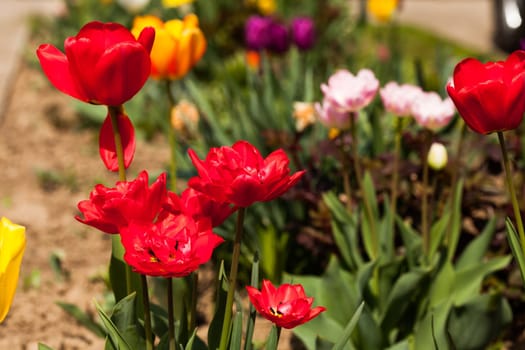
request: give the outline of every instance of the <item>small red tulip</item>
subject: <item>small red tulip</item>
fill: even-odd
[[[213,233],[211,229],[211,222],[205,219],[197,221],[187,215],[169,215],[153,224],[148,224],[136,222],[132,222],[126,227],[122,229],[121,240],[125,249],[124,260],[132,267],[135,272],[151,276],[174,277],[182,277],[188,275],[210,259],[214,249],[224,240],[219,236]]]
[[[99,141],[99,153],[102,160],[107,169],[115,172],[119,170],[118,160],[116,150],[113,127],[110,115],[108,114],[100,130]],[[124,165],[127,170],[132,161],[134,156],[136,144],[133,124],[127,115],[119,113],[117,117],[118,123],[118,127],[122,144],[124,156]]]
[[[126,27],[116,23],[103,23],[95,21],[84,25],[76,36],[67,38],[64,44],[65,54],[55,47],[49,44],[40,45],[37,50],[37,54],[44,72],[50,81],[58,90],[82,101],[94,104],[99,104],[111,106],[119,106],[133,97],[142,87],[148,78],[151,70],[150,52],[153,44],[155,33],[154,28],[144,28],[137,40]]]
[[[120,232],[122,228],[128,225],[131,220],[135,222],[153,223],[159,214],[166,197],[166,173],[161,174],[157,180],[149,188],[148,177],[148,173],[144,171],[139,174],[136,180],[130,181],[122,181],[117,183],[115,188],[108,188],[102,185],[97,185],[90,195],[89,200],[84,200],[78,203],[78,208],[84,217],[76,216],[77,220],[85,224],[96,228],[104,232],[114,234]]]
[[[483,134],[514,129],[518,127],[522,120],[525,109],[525,51],[515,51],[504,61],[482,63],[474,58],[468,58],[460,62],[455,68],[452,81],[447,85],[447,91],[465,122],[470,128],[476,132]]]
[[[305,171],[299,171],[290,176],[289,160],[285,152],[281,149],[273,152],[264,159],[257,149],[246,141],[238,141],[231,147],[212,148],[204,161],[199,158],[193,150],[189,149],[189,155],[199,175],[190,179],[188,185],[196,190],[205,194],[220,203],[227,202],[239,207],[247,207],[256,202],[263,202],[272,200],[280,196],[297,183]]]
[[[277,288],[268,280],[263,280],[261,291],[251,286],[246,286],[251,303],[259,313],[265,318],[269,320],[279,327],[290,329],[307,322],[317,316],[327,308],[320,306],[312,308],[313,298],[306,296],[303,286],[299,284],[295,285],[287,284],[283,284]]]

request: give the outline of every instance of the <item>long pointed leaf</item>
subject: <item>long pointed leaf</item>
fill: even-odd
[[[365,305],[364,301],[363,301],[354,313],[351,319],[348,324],[345,328],[343,333],[341,337],[336,343],[332,349],[333,350],[343,350],[345,346],[349,340],[358,322],[362,312]]]

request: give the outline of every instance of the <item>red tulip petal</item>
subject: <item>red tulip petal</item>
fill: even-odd
[[[108,170],[113,171],[118,171],[118,161],[117,157],[112,123],[109,114],[108,114],[100,130],[99,143],[99,151],[101,158]],[[136,144],[135,141],[134,129],[130,119],[125,114],[118,114],[118,120],[119,130],[122,142],[124,153],[124,158],[125,168],[128,168],[133,159]]]
[[[73,97],[88,103],[88,99],[84,93],[79,89],[71,74],[68,60],[65,54],[52,45],[44,44],[37,49],[37,53],[42,69],[52,84],[60,91]]]
[[[95,71],[87,70],[93,75],[92,79],[97,89],[96,96],[101,103],[111,106],[117,106],[122,104],[132,98],[142,87],[148,78],[151,70],[151,63],[149,54],[144,49],[142,45],[136,42],[128,42],[119,43],[115,45],[101,56],[93,70]],[[125,60],[121,59],[125,56]]]
[[[156,33],[155,34],[155,29],[152,27],[145,27],[141,32],[138,38],[138,42],[142,44],[145,49],[149,52],[151,52],[153,46]]]

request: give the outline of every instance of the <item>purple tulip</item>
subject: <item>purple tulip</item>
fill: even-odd
[[[268,17],[256,16],[251,16],[247,21],[245,25],[245,41],[248,49],[255,50],[262,50],[267,48],[269,44],[270,38],[270,28],[272,24],[272,20]]]
[[[278,54],[286,52],[289,48],[290,44],[290,38],[289,31],[286,25],[273,21],[269,29],[269,42],[268,49],[273,52]]]
[[[291,29],[292,39],[296,46],[301,50],[309,50],[314,46],[316,37],[314,21],[309,17],[297,17],[292,21],[291,25]]]

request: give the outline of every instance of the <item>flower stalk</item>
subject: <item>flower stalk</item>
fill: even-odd
[[[168,285],[167,295],[168,299],[168,328],[169,346],[169,350],[176,350],[178,346],[177,347],[177,342],[175,334],[175,321],[174,317],[173,286],[173,281],[172,277],[167,279]]]
[[[523,225],[519,203],[517,198],[510,167],[510,163],[508,157],[508,152],[505,143],[503,132],[499,131],[497,133],[500,146],[503,158],[503,165],[505,172],[507,187],[510,195],[518,232],[523,253],[525,256],[525,233]]]
[[[127,181],[126,171],[122,141],[119,127],[118,118],[119,114],[123,113],[123,106],[121,105],[119,106],[108,106],[108,110],[110,117],[112,125],[116,153],[117,157],[118,165],[119,181]],[[131,268],[128,264],[124,264],[126,285],[126,291],[128,295],[132,293],[134,289],[132,285],[132,273]],[[120,241],[120,237],[114,236],[112,239],[112,255],[115,255],[117,251],[122,251],[122,245]]]
[[[231,267],[229,277],[229,285],[227,295],[225,311],[221,335],[220,345],[219,350],[224,350],[227,348],[229,337],[233,303],[234,299],[240,254],[243,231],[243,225],[245,212],[246,208],[239,208],[237,215],[236,229],[234,242]]]
[[[167,124],[167,136],[170,149],[170,186],[171,190],[176,191],[177,175],[177,165],[176,154],[175,149],[177,145],[175,130],[171,124],[171,112],[175,105],[175,100],[173,96],[173,90],[171,85],[171,81],[169,79],[165,80],[166,92],[168,98],[169,104],[168,117]]]
[[[153,336],[151,322],[151,316],[149,300],[149,295],[148,288],[147,279],[146,275],[140,274],[141,278],[142,288],[143,301],[144,315],[144,323],[146,343],[146,350],[154,350],[153,340]]]
[[[360,191],[361,190],[365,212],[366,217],[367,216],[370,226],[370,231],[373,249],[373,258],[376,258],[378,254],[378,239],[376,225],[373,214],[371,206],[366,195],[362,177],[362,170],[360,164],[358,150],[358,141],[357,128],[355,114],[357,112],[352,112],[350,119],[350,127],[352,139],[352,154],[355,171],[356,180],[357,180]]]

